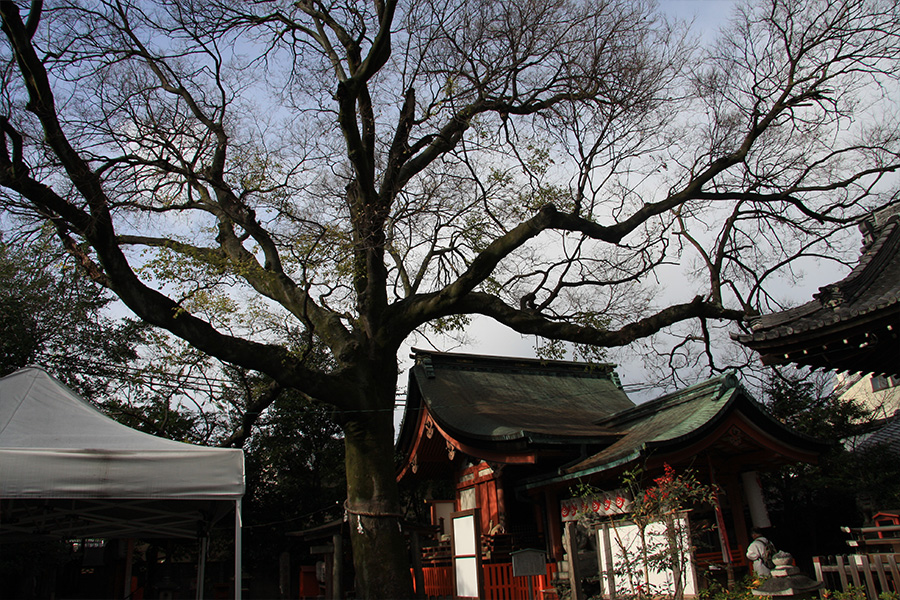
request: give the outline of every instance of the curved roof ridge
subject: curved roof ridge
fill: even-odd
[[[900,243],[900,216],[892,215],[879,229],[878,237],[866,245],[858,262],[846,277],[839,281],[820,287],[818,293],[812,296],[824,305],[834,300],[852,302],[857,299],[877,280],[878,276],[893,257],[894,251]]]
[[[724,373],[702,381],[686,388],[665,394],[661,396],[595,422],[597,426],[612,427],[618,427],[656,412],[664,407],[672,407],[693,400],[699,395],[708,396],[712,400],[716,400],[731,389],[739,389],[749,396],[740,383],[734,370],[730,370]]]
[[[419,396],[431,415],[442,428],[462,439],[496,442],[518,442],[544,444],[578,440],[604,441],[615,434],[608,429],[594,424],[597,420],[635,406],[623,390],[610,365],[597,369],[583,363],[422,352],[415,353],[416,363],[410,371],[410,397]]]

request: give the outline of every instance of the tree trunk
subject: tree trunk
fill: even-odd
[[[413,593],[408,550],[400,525],[400,508],[393,448],[393,412],[394,390],[391,386],[389,402],[377,402],[381,409],[358,412],[343,423],[346,454],[345,458],[348,495],[347,509],[349,513],[353,557],[356,574],[356,594],[362,598],[413,598]]]
[[[682,600],[684,596],[683,584],[685,576],[685,564],[683,560],[683,549],[680,541],[683,535],[677,519],[675,517],[674,510],[666,513],[664,518],[669,557],[673,578],[674,593],[673,600]]]

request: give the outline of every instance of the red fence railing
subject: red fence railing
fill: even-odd
[[[484,587],[483,594],[484,600],[517,600],[527,598],[528,578],[512,576],[512,563],[497,563],[495,564],[482,564],[483,581]],[[422,567],[425,596],[429,598],[453,598],[453,571],[451,566],[440,566]],[[556,598],[555,593],[549,593],[552,586],[552,579],[557,570],[555,563],[547,564],[547,573],[532,578],[533,591],[535,599],[544,598]]]

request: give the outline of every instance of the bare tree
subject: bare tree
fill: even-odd
[[[683,336],[670,355],[695,345],[709,368],[719,368],[714,328],[771,304],[770,282],[804,256],[837,255],[841,232],[867,211],[895,200],[898,141],[895,95],[900,21],[896,2],[872,0],[774,1],[743,7],[722,39],[708,50],[693,47],[685,29],[660,17],[650,2],[623,0],[455,0],[363,1],[88,0],[47,3],[0,2],[8,65],[3,74],[0,174],[5,210],[20,223],[49,222],[89,275],[110,289],[139,317],[182,338],[200,350],[334,406],[345,437],[348,496],[358,588],[367,597],[409,597],[411,584],[401,531],[392,452],[392,418],[400,344],[417,330],[458,326],[470,315],[485,315],[521,333],[595,347],[624,346],[664,331]],[[655,296],[643,285],[672,264],[691,265],[693,277],[678,279],[692,293]],[[299,349],[328,347],[327,368]],[[260,327],[259,314],[277,315],[284,327]]]

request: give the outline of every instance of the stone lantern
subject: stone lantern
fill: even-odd
[[[772,559],[775,564],[770,577],[764,581],[758,588],[752,590],[753,595],[762,596],[804,598],[812,597],[812,592],[822,587],[824,583],[812,579],[800,572],[799,568],[794,565],[793,556],[786,552],[778,552]]]

